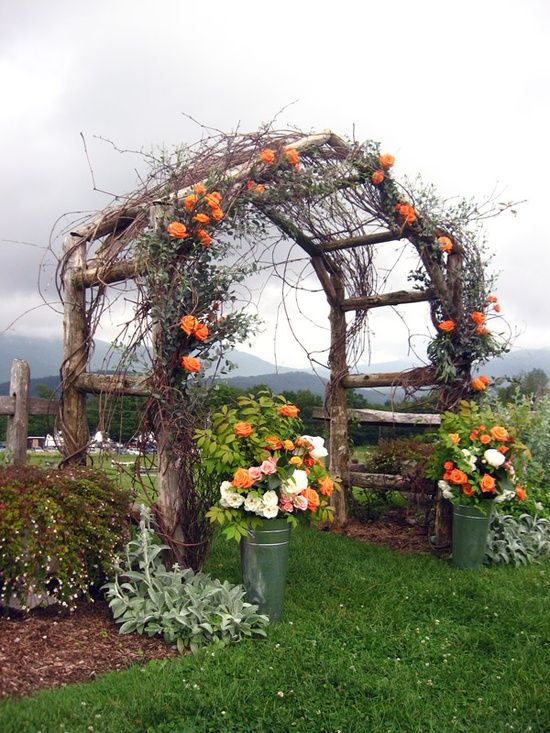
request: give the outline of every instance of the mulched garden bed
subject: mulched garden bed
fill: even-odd
[[[412,525],[407,522],[402,510],[396,509],[387,513],[383,518],[365,523],[351,518],[345,530],[345,534],[352,538],[374,543],[407,553],[432,553],[433,549],[429,543],[427,530],[421,521]]]
[[[120,635],[106,603],[101,600],[94,603],[82,602],[75,612],[66,616],[60,616],[52,609],[36,609],[27,616],[0,618],[0,697],[27,695],[41,688],[62,686],[71,683],[92,681],[97,674],[120,669],[154,659],[171,657],[179,655],[160,639],[153,639],[136,634]]]

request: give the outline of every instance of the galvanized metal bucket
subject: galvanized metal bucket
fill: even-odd
[[[287,573],[290,535],[290,526],[285,518],[262,520],[262,524],[253,530],[249,530],[248,535],[241,539],[241,563],[243,584],[246,592],[246,601],[258,605],[260,613],[266,614],[272,622],[279,621],[282,617],[284,594]]]
[[[483,513],[477,507],[460,505],[453,508],[452,564],[456,567],[462,569],[479,569],[482,565],[484,559],[492,506],[488,506],[488,513]]]

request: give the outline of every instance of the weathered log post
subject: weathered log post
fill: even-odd
[[[6,454],[7,462],[16,465],[24,465],[26,461],[28,427],[30,370],[27,362],[20,359],[14,359],[12,363],[10,383],[10,395],[14,400],[14,411],[12,415],[8,415],[7,423],[6,446],[7,450]]]
[[[82,238],[75,235],[68,235],[64,241],[65,268],[63,274],[64,301],[63,338],[63,363],[61,368],[62,394],[60,408],[60,425],[63,438],[62,452],[64,457],[64,463],[85,464],[87,455],[86,451],[89,440],[89,431],[86,413],[86,394],[77,388],[76,379],[86,371],[89,354],[88,329],[86,314],[86,290],[78,284],[77,277],[84,269],[86,253],[86,245]]]
[[[329,363],[331,374],[327,390],[327,406],[330,417],[329,440],[329,470],[341,480],[342,491],[333,493],[331,503],[335,510],[334,519],[336,528],[343,528],[348,520],[348,491],[350,490],[348,426],[347,403],[346,389],[343,385],[342,381],[347,372],[346,333],[346,316],[341,304],[345,297],[343,281],[340,273],[333,271],[330,276],[336,297],[330,304],[331,341],[329,355]]]

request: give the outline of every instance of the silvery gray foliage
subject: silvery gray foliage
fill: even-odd
[[[180,653],[188,647],[194,652],[200,647],[213,643],[225,645],[249,637],[266,636],[265,628],[269,622],[268,617],[257,613],[257,606],[244,602],[244,587],[215,579],[206,574],[188,569],[182,569],[176,564],[168,571],[160,556],[167,546],[160,544],[152,527],[149,510],[142,506],[140,528],[136,538],[127,543],[124,555],[117,558],[114,580],[105,585],[107,598],[116,623],[121,624],[120,633],[136,632],[150,636],[162,635],[167,643],[176,644]]]
[[[485,562],[512,564],[516,566],[536,562],[541,557],[550,555],[550,521],[544,518],[534,517],[528,514],[523,514],[518,517],[495,513],[491,519],[486,550]]]

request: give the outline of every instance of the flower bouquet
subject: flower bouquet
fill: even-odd
[[[291,525],[295,525],[299,516],[308,516],[317,522],[331,521],[333,509],[328,504],[336,485],[323,464],[323,460],[327,454],[323,438],[300,434],[302,425],[298,415],[299,409],[282,397],[263,392],[256,397],[252,395],[239,398],[236,408],[225,406],[213,415],[211,427],[197,432],[196,437],[204,465],[211,478],[219,482],[220,498],[207,514],[211,522],[222,524],[226,537],[239,540],[264,519],[285,518]]]
[[[529,457],[529,450],[517,440],[513,429],[501,425],[490,410],[480,410],[474,402],[462,402],[458,413],[447,412],[442,415],[438,443],[428,475],[436,480],[444,498],[449,499],[454,505],[475,506],[485,514],[489,514],[492,503],[516,500],[524,501],[527,495],[523,486],[518,483],[514,463],[519,454]]]

